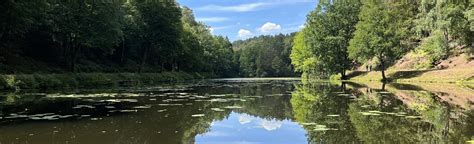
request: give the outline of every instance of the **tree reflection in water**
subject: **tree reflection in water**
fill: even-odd
[[[194,143],[198,137],[205,142],[208,135],[218,136],[214,130],[216,122],[236,121],[234,127],[241,127],[253,123],[243,118],[257,119],[264,125],[259,129],[267,129],[261,133],[269,134],[277,132],[287,135],[286,139],[305,137],[311,143],[462,143],[474,139],[474,112],[472,108],[474,93],[472,89],[445,86],[449,91],[436,86],[397,84],[365,83],[367,84],[350,83],[338,84],[322,82],[318,83],[303,83],[293,80],[254,80],[247,81],[214,81],[192,84],[182,87],[137,89],[101,90],[67,94],[10,93],[0,96],[0,143],[179,143]],[[234,137],[247,138],[251,135],[260,136],[252,128],[245,133],[234,133]],[[306,135],[290,135],[296,129],[305,129]],[[260,138],[269,141],[277,144],[278,138]],[[37,114],[46,114],[42,118]],[[222,135],[221,139],[227,139]]]

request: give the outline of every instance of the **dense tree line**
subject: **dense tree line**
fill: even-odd
[[[235,63],[239,64],[240,70],[240,76],[257,77],[266,77],[289,76],[294,76],[295,74],[291,65],[291,60],[289,57],[293,43],[294,32],[293,34],[280,34],[272,36],[268,35],[261,36],[255,37],[245,40],[238,40],[233,43],[233,47],[235,52],[234,59]]]
[[[189,8],[181,7],[176,1],[154,1],[140,0],[118,1],[89,1],[85,0],[73,1],[49,1],[45,0],[33,1],[25,1],[5,0],[0,2],[0,73],[63,72],[151,72],[174,71],[201,72],[221,76],[230,76],[236,74],[232,58],[233,54],[231,42],[225,37],[212,35],[208,26],[195,20],[192,12]]]
[[[420,68],[431,68],[439,61],[445,59],[456,51],[461,51],[465,53],[472,53],[474,43],[474,12],[474,2],[470,0],[449,1],[441,0],[406,1],[365,1],[321,0],[317,6],[307,17],[306,27],[295,36],[291,57],[295,70],[302,73],[306,76],[327,77],[333,74],[341,73],[341,78],[345,78],[345,71],[368,61],[375,62],[375,67],[381,71],[383,80],[387,79],[384,72],[395,60],[410,52],[427,57],[427,61],[419,62]]]

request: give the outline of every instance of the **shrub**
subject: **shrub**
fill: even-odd
[[[7,89],[8,86],[6,80],[5,76],[1,75],[0,76],[0,90],[5,89]]]
[[[73,74],[52,74],[51,76],[55,77],[57,80],[61,82],[63,87],[66,88],[75,88],[79,86],[79,82],[77,81],[75,77],[77,77]]]
[[[107,74],[101,73],[88,73],[66,74],[43,74],[21,75],[0,75],[0,89],[14,90],[23,89],[35,89],[44,90],[59,89],[78,88],[76,87],[90,88],[118,86],[121,82],[128,81],[132,81],[132,85],[138,84],[139,85],[146,85],[157,84],[163,82],[174,82],[188,80],[195,78],[198,78],[199,74],[194,75],[184,72],[164,72],[162,73],[112,73]]]
[[[334,74],[330,76],[330,80],[332,81],[336,81],[341,80],[341,75],[337,74]]]
[[[426,53],[426,55],[428,59],[427,63],[431,66],[428,67],[431,67],[438,61],[445,58],[448,54],[448,43],[443,34],[442,31],[437,30],[431,35],[424,40],[419,47],[419,52],[417,53]],[[423,67],[427,64],[422,64]]]
[[[108,86],[112,86],[114,83],[112,79],[109,78],[111,77],[107,75],[102,73],[78,73],[80,74],[75,74],[76,81],[78,82],[81,87],[97,87]]]
[[[34,76],[32,75],[16,75],[14,79],[16,79],[13,81],[15,81],[13,85],[15,88],[16,89],[34,89],[38,88],[38,85],[36,81]]]
[[[41,75],[35,74],[34,76],[37,87],[38,88],[42,90],[51,89],[55,89],[63,87],[66,87],[63,85],[63,81],[59,80],[57,76],[55,75],[49,74],[45,75]]]

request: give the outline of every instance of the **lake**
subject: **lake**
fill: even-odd
[[[463,143],[474,142],[474,91],[472,87],[443,84],[425,84],[421,85],[407,84],[356,83],[302,82],[296,78],[238,78],[234,79],[216,79],[192,82],[185,84],[168,85],[152,87],[127,87],[108,89],[91,89],[63,92],[41,93],[24,92],[20,93],[3,93],[0,97],[0,144],[128,144],[132,143],[147,144],[178,144],[182,143],[227,144],[269,143],[273,144],[304,143]]]

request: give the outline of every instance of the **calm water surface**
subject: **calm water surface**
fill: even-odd
[[[133,88],[114,88],[110,90],[78,90],[73,92],[59,93],[6,93],[0,95],[0,144],[128,144],[132,143],[143,144],[176,144],[185,143],[219,144],[266,143],[276,144],[323,143],[468,143],[474,141],[474,88],[437,84],[425,85],[369,83],[365,84],[353,83],[336,84],[320,82],[302,82],[298,79],[282,78],[268,79],[226,79],[210,80],[179,85],[155,87]]]

